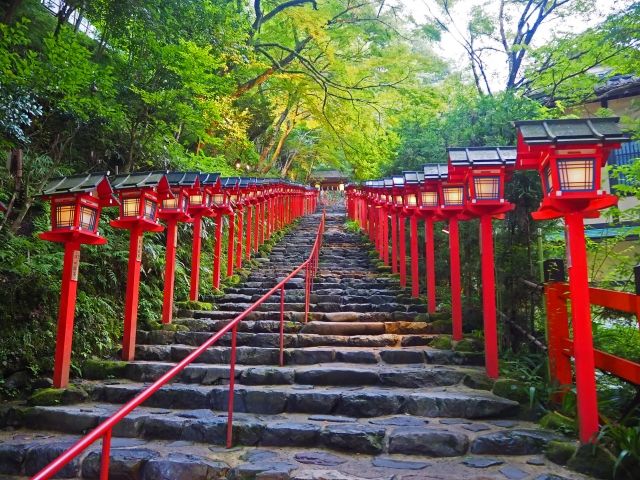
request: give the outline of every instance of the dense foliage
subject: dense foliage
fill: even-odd
[[[10,209],[0,216],[0,354],[3,378],[20,369],[47,374],[52,365],[62,258],[61,246],[40,241],[36,234],[49,228],[48,206],[36,197],[51,176],[93,171],[125,172],[155,169],[216,171],[228,176],[239,172],[306,181],[312,169],[340,168],[357,181],[421,167],[423,163],[446,161],[446,146],[515,145],[514,120],[563,117],[579,111],[576,106],[594,97],[594,87],[615,74],[639,74],[638,33],[640,2],[623,1],[597,18],[595,2],[587,0],[491,0],[458,15],[459,2],[428,0],[428,19],[420,19],[398,1],[391,5],[382,0],[255,0],[251,2],[219,0],[106,0],[64,1],[54,16],[37,0],[0,0],[0,148],[7,153],[7,168],[0,167],[0,199]],[[545,320],[541,295],[522,286],[540,281],[538,259],[564,255],[562,228],[557,222],[534,222],[529,214],[537,208],[542,194],[537,173],[516,172],[505,194],[517,208],[495,226],[498,308],[507,320],[499,325],[505,372],[533,384],[537,402],[546,408],[554,387],[546,383],[542,357],[521,330],[543,341]],[[73,356],[74,369],[87,357],[112,354],[118,347],[126,276],[128,234],[107,225],[116,212],[106,210],[99,231],[109,239],[105,246],[83,248]],[[622,250],[623,235],[601,242],[590,242],[592,279],[610,288],[632,289],[632,266],[639,262],[634,249]],[[598,310],[593,317],[596,347],[633,360],[640,359],[636,319]],[[155,320],[160,310],[165,233],[146,234],[139,316],[141,322]],[[476,330],[481,293],[477,220],[461,223],[465,319]],[[611,417],[622,418],[640,403],[635,387],[601,374],[601,399]],[[176,297],[187,299],[191,226],[179,231]],[[448,302],[448,249],[435,249],[439,299]],[[435,55],[437,42],[459,42],[469,60],[462,67]],[[210,295],[211,238],[206,237],[203,246],[202,294]],[[638,210],[610,210],[610,221],[638,222]],[[557,23],[577,14],[590,28],[553,28]],[[639,162],[611,174],[634,180],[640,176]],[[640,197],[636,182],[626,182],[619,192]],[[623,119],[632,134],[638,136],[640,125],[634,119]],[[437,245],[447,245],[446,233],[436,230]],[[576,410],[567,404],[560,413],[570,417]]]

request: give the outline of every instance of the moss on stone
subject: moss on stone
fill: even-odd
[[[474,339],[470,338],[463,338],[463,340],[456,342],[455,347],[454,345],[454,350],[460,352],[481,352],[485,349],[482,344]]]
[[[494,383],[493,393],[498,396],[519,402],[521,404],[527,404],[530,402],[528,386],[522,382],[512,379],[499,379]]]
[[[567,463],[568,468],[577,472],[600,479],[612,479],[615,462],[616,460],[613,454],[601,446],[596,447],[594,453],[594,448],[592,444],[583,444],[578,448],[573,456]],[[615,478],[626,478],[623,474],[622,469],[618,469],[618,474]]]
[[[29,406],[45,406],[68,405],[85,402],[89,397],[85,391],[75,386],[70,386],[64,389],[59,389],[51,388],[43,389],[30,396],[27,402]]]
[[[162,328],[162,324],[156,321],[150,320],[149,319],[146,323],[146,329],[149,331],[154,331],[159,330]]]
[[[94,360],[88,359],[84,364],[82,368],[82,377],[89,380],[104,380],[110,378],[122,377],[127,364],[127,362],[117,361]]]
[[[547,444],[546,448],[545,457],[552,462],[562,466],[566,465],[571,458],[575,453],[577,449],[577,446],[567,443],[559,441],[553,440]]]
[[[239,285],[242,281],[240,276],[236,274],[234,274],[230,276],[225,278],[221,281],[222,285],[226,286],[227,287],[233,287]]]
[[[575,429],[575,424],[573,419],[566,417],[562,415],[557,412],[550,412],[544,416],[540,419],[540,423],[541,427],[546,429],[555,431],[562,430],[566,431]]]
[[[427,313],[421,313],[414,317],[413,321],[416,322],[423,322],[428,323],[429,321],[429,314]]]
[[[430,328],[431,332],[429,333],[438,334],[452,334],[452,320],[437,320],[429,323]],[[434,314],[429,314],[429,320],[432,320],[432,315]]]
[[[187,326],[173,323],[169,324],[163,324],[161,328],[162,331],[176,332],[179,331],[189,331],[189,329]]]
[[[451,321],[451,312],[445,311],[440,312],[430,313],[430,320],[433,321],[439,321],[439,320],[452,322]]]
[[[429,347],[444,350],[451,350],[452,346],[452,337],[449,335],[440,335],[432,340],[429,344]]]
[[[176,302],[176,305],[179,309],[190,310],[208,311],[213,310],[213,306],[211,303],[194,301],[184,301],[180,302]]]
[[[493,387],[494,383],[494,380],[488,377],[485,372],[480,371],[475,372],[471,372],[465,376],[463,380],[463,384],[468,387],[474,389],[482,390],[486,390],[490,391]]]
[[[380,273],[391,273],[393,267],[382,264],[377,267],[377,271]]]
[[[63,389],[47,388],[48,389],[43,389],[35,393],[28,399],[27,404],[30,406],[53,406],[60,405],[62,397],[64,391]]]

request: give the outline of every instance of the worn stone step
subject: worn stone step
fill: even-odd
[[[284,349],[284,363],[288,365],[307,365],[340,361],[356,362],[352,360],[343,360],[348,355],[357,356],[366,354],[349,352],[375,352],[384,363],[394,364],[425,363],[435,365],[461,365],[484,366],[484,355],[480,353],[459,352],[450,350],[439,350],[426,347],[402,348],[381,348],[376,345],[370,346],[373,340],[397,343],[397,336],[352,336],[347,338],[347,346],[331,347],[317,347]],[[181,361],[198,347],[184,345],[136,345],[136,360],[153,361]],[[243,347],[236,347],[236,363],[242,365],[279,365],[279,348]],[[214,364],[229,363],[231,349],[227,347],[210,347],[197,358],[200,363]],[[366,351],[361,347],[368,347]]]
[[[194,480],[217,478],[254,478],[257,472],[268,470],[268,465],[277,465],[286,472],[308,468],[359,464],[360,472],[380,472],[374,478],[388,478],[389,473],[413,473],[415,462],[402,462],[404,455],[438,458],[459,457],[491,443],[493,438],[511,438],[510,449],[492,455],[541,455],[549,441],[566,439],[552,432],[534,429],[534,424],[518,421],[505,428],[488,422],[475,422],[448,424],[429,417],[386,416],[373,419],[359,419],[342,416],[287,413],[278,415],[234,413],[233,430],[233,443],[247,447],[258,446],[240,453],[212,447],[225,445],[228,425],[226,415],[206,409],[168,411],[151,407],[140,407],[134,417],[128,417],[114,428],[112,444],[111,472],[143,472],[140,477],[128,475],[121,478],[161,479],[189,478]],[[26,413],[24,421],[25,427],[67,434],[78,434],[95,427],[115,409],[113,405],[91,403],[70,407],[35,407]],[[33,474],[71,445],[76,438],[54,434],[45,439],[34,438],[29,441],[2,438],[6,458],[17,459],[14,463],[19,466],[28,460],[36,465],[22,465],[26,473]],[[76,462],[67,472],[74,476],[81,472],[82,478],[91,478],[99,463],[100,442],[89,448],[89,455],[82,457],[82,469]],[[322,475],[318,477],[283,477],[290,478],[360,480],[359,476],[323,476],[321,471],[315,470]],[[208,465],[204,471],[187,469],[178,462],[188,461]],[[169,465],[154,465],[152,477],[145,474],[151,463],[170,461]],[[458,478],[468,478],[469,471],[461,470]],[[338,456],[341,452],[356,457]],[[427,467],[430,463],[423,463],[419,469]],[[382,461],[380,454],[385,454],[386,462]],[[457,461],[448,465],[463,465]],[[313,452],[309,447],[323,450]]]
[[[389,415],[405,414],[428,417],[465,418],[504,418],[517,413],[518,403],[495,395],[458,386],[414,389],[398,388],[389,389],[378,387],[324,387],[316,386],[311,389],[301,389],[295,385],[261,386],[238,385],[234,390],[234,410],[239,413],[274,414],[289,413],[338,414],[359,418],[364,417],[368,418]],[[145,406],[172,409],[211,409],[217,411],[226,411],[228,407],[228,386],[209,386],[172,384],[163,387],[145,402]],[[119,385],[97,385],[93,391],[93,401],[124,405],[145,388],[142,383],[128,383]]]
[[[385,387],[417,388],[455,385],[463,383],[472,387],[479,386],[490,388],[493,383],[480,369],[468,367],[448,367],[427,365],[393,366],[379,363],[379,358],[374,355],[353,355],[348,353],[339,355],[338,360],[349,363],[338,363],[316,366],[267,367],[259,366],[255,367],[239,365],[234,371],[234,377],[238,384],[251,385],[291,385],[295,384],[321,386],[350,386],[373,385]],[[230,378],[230,366],[225,364],[215,365],[198,363],[190,365],[173,379],[174,383],[211,385],[216,384],[226,384]],[[137,382],[154,382],[172,368],[175,364],[163,362],[144,362],[139,361],[128,364],[123,370],[121,378]],[[98,369],[95,362],[90,370],[85,370],[86,379],[94,380]],[[109,364],[105,362],[105,372]]]

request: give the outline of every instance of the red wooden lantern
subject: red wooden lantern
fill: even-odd
[[[239,190],[239,177],[228,177],[221,179],[221,182],[224,193],[226,203],[222,204],[225,212],[228,216],[229,224],[228,238],[227,257],[227,268],[226,277],[233,275],[235,244],[235,228],[236,217],[235,213]]]
[[[212,213],[209,216],[215,217],[214,242],[214,258],[212,278],[212,287],[219,290],[220,284],[222,229],[222,225],[223,215],[229,212],[228,199],[228,195],[223,191],[220,174],[216,173],[202,173],[200,176],[200,183],[205,193],[206,205]]]
[[[420,217],[420,204],[421,188],[424,181],[424,175],[422,172],[408,171],[403,172],[405,187],[405,197],[404,210],[410,218],[410,238],[411,272],[412,296],[418,299],[419,295],[419,269],[418,246],[418,220]]]
[[[449,177],[463,182],[465,195],[467,216],[480,216],[480,244],[482,271],[482,284],[486,370],[489,377],[494,378],[499,377],[498,356],[497,319],[495,291],[495,271],[492,218],[503,218],[505,212],[512,210],[515,206],[504,200],[504,185],[506,177],[510,178],[515,167],[516,151],[514,147],[475,147],[471,148],[447,148],[449,156]]]
[[[7,211],[7,207],[4,203],[0,201],[0,212],[4,213],[5,212]]]
[[[128,261],[127,288],[124,316],[124,331],[122,353],[122,360],[127,361],[134,360],[137,321],[138,299],[143,241],[143,231],[150,231],[157,232],[165,229],[156,222],[159,201],[166,199],[173,198],[165,171],[157,171],[118,175],[114,178],[113,183],[114,188],[119,194],[121,205],[119,218],[110,222],[113,227],[126,229],[130,230],[129,263]]]
[[[78,276],[80,261],[80,244],[100,245],[106,243],[106,239],[100,236],[97,231],[101,208],[118,205],[107,177],[108,172],[53,178],[43,190],[42,199],[51,201],[51,230],[40,234],[40,238],[47,241],[60,242],[65,244],[61,292],[54,368],[53,387],[64,388],[68,385]]]
[[[199,172],[172,172],[167,174],[167,178],[173,197],[162,200],[159,205],[158,217],[167,223],[167,236],[163,302],[162,323],[171,323],[172,317],[175,276],[175,261],[177,245],[177,226],[179,222],[191,223],[194,219],[188,214],[189,196],[200,194]]]
[[[439,191],[442,180],[446,180],[448,170],[446,165],[442,164],[427,164],[423,166],[423,179],[418,194],[418,213],[420,217],[425,219],[425,238],[426,242],[425,246],[426,256],[426,277],[428,308],[428,313],[435,313],[436,309],[435,261],[434,222],[440,219],[438,215],[439,197]]]
[[[202,217],[211,217],[215,215],[212,205],[212,189],[219,188],[219,174],[208,174],[198,173],[200,189],[190,192],[189,200],[188,213],[194,218],[194,228],[192,248],[192,257],[190,287],[190,301],[197,301],[199,293],[199,285],[200,263],[202,235]]]
[[[618,126],[619,118],[594,118],[590,119],[575,119],[515,122],[518,132],[518,149],[517,169],[537,169],[541,177],[545,196],[538,211],[531,215],[540,220],[564,216],[569,254],[569,278],[572,320],[580,440],[585,443],[592,441],[594,435],[599,431],[594,359],[584,225],[584,217],[597,217],[599,209],[615,205],[618,198],[601,189],[601,172],[611,151],[620,148],[622,142],[628,141]]]
[[[595,118],[591,119],[575,119],[513,122],[519,131],[518,138],[518,169],[537,169],[541,177],[545,196],[538,211],[532,216],[539,220],[562,217],[566,213],[580,212],[589,217],[598,217],[597,211],[617,204],[618,197],[610,194],[601,188],[602,169],[605,165],[611,151],[620,148],[620,143],[629,141],[617,125],[619,118]]]

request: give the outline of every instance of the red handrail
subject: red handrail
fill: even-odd
[[[151,385],[118,410],[110,417],[76,443],[67,451],[34,476],[31,480],[42,480],[49,479],[92,444],[103,436],[100,476],[101,480],[108,480],[111,437],[113,427],[120,421],[169,381],[230,330],[232,330],[232,340],[230,366],[229,401],[228,413],[227,448],[232,447],[232,435],[234,380],[237,324],[279,289],[281,290],[280,304],[281,308],[280,323],[280,366],[283,366],[284,303],[284,285],[301,270],[305,267],[305,324],[307,320],[309,307],[309,297],[313,283],[313,278],[317,272],[319,252],[321,247],[326,215],[326,210],[324,210],[313,247],[308,259],[295,269],[285,278],[237,317]]]

